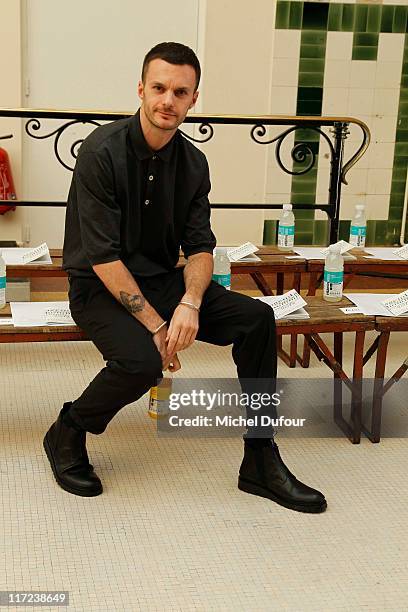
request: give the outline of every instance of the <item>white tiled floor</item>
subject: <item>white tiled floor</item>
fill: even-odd
[[[70,590],[70,609],[76,612],[175,610],[311,611],[408,610],[407,531],[407,440],[386,438],[377,446],[365,440],[353,447],[346,439],[287,439],[279,445],[289,467],[300,478],[325,492],[329,509],[322,515],[307,515],[291,512],[268,501],[241,493],[235,486],[242,453],[241,439],[158,439],[153,421],[146,415],[146,398],[120,412],[102,436],[87,436],[90,458],[104,485],[104,495],[89,499],[73,496],[57,487],[42,449],[42,436],[56,416],[62,402],[77,396],[103,363],[95,349],[88,343],[63,343],[0,346],[1,423],[0,472],[1,496],[0,590]],[[181,356],[185,377],[229,376],[234,374],[229,349],[196,344]],[[310,371],[279,366],[282,376],[328,376],[313,358]],[[392,339],[390,368],[399,365],[407,344],[403,334]],[[346,353],[350,356],[350,342],[346,343]]]

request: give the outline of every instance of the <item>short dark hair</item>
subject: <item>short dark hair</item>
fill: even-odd
[[[163,42],[154,46],[146,55],[143,62],[142,71],[142,82],[144,82],[149,63],[155,59],[161,59],[169,63],[176,65],[189,65],[194,68],[196,75],[196,83],[195,90],[197,90],[201,75],[201,69],[199,61],[196,55],[192,49],[180,43],[172,42]]]

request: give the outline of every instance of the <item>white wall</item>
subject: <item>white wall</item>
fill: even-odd
[[[163,40],[177,40],[197,49],[198,0],[174,0],[170,3],[163,0],[151,3],[122,0],[115,2],[108,0],[72,0],[61,10],[62,3],[51,0],[27,0],[25,4],[26,34],[25,79],[29,81],[29,95],[25,95],[25,106],[31,108],[94,109],[134,112],[139,105],[136,90],[144,55],[155,44]],[[24,142],[24,193],[27,200],[66,200],[71,175],[55,159],[53,151],[54,139],[38,141],[25,137]],[[46,241],[51,248],[62,246],[65,213],[63,209],[30,208],[28,215],[32,245]],[[75,162],[69,155],[70,144],[89,133],[81,126],[75,126],[65,133],[60,149],[62,157],[70,166]],[[54,131],[57,122],[41,121],[40,135]]]
[[[62,3],[51,0],[22,0],[23,34],[19,33],[19,11],[11,9],[20,3],[7,0],[9,11],[2,21],[18,49],[15,62],[20,66],[20,41],[23,48],[23,105],[31,108],[90,109],[134,111],[138,106],[136,88],[143,56],[148,49],[160,40],[178,40],[197,50],[202,64],[203,75],[197,112],[221,114],[268,114],[269,100],[275,10],[275,0],[258,0],[256,5],[225,0],[174,0],[170,3],[160,0],[153,4],[124,0],[114,3],[109,0],[73,0],[61,10]],[[213,187],[211,197],[212,202],[265,202],[267,148],[250,141],[250,127],[216,127],[213,141],[201,147],[209,159]],[[71,175],[54,159],[53,138],[39,141],[23,136],[24,189],[18,192],[27,200],[66,200]],[[220,244],[237,244],[245,240],[262,241],[264,211],[213,211],[214,229]],[[46,240],[50,247],[61,247],[63,237],[65,209],[25,209],[24,225],[30,227],[32,246]],[[71,162],[69,148],[73,141],[87,134],[83,127],[75,126],[60,145],[64,160]],[[42,120],[40,134],[45,134],[55,129],[55,122]],[[1,91],[0,106],[19,106],[19,100],[4,97]],[[20,88],[21,68],[13,73]],[[0,37],[0,58],[3,50],[3,41]],[[4,233],[0,224],[0,237]]]
[[[269,95],[272,70],[271,65],[276,2],[269,0],[259,0],[255,3],[226,0],[207,0],[206,29],[204,57],[204,87],[202,103],[202,112],[211,114],[269,115]],[[265,199],[267,160],[267,147],[254,143],[250,137],[251,126],[240,127],[234,126],[219,127],[215,126],[215,137],[203,148],[209,159],[213,186],[211,197],[212,202],[249,203],[263,203]],[[259,245],[262,241],[264,212],[247,210],[223,211],[215,210],[212,215],[214,229],[219,242],[226,244],[238,244],[249,240]]]
[[[16,0],[2,0],[0,6],[0,72],[1,76],[0,107],[19,107],[21,103],[21,67],[20,22],[20,2]],[[17,196],[20,197],[22,189],[21,154],[21,122],[17,119],[9,119],[1,118],[0,123],[0,135],[13,134],[13,139],[0,141],[0,147],[6,149],[10,157]],[[21,238],[21,230],[24,214],[22,208],[0,216],[0,240],[14,239],[20,242]]]

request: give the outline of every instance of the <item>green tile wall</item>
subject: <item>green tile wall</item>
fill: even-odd
[[[401,229],[401,224],[408,167],[408,34],[405,34],[405,40],[399,104],[396,135],[396,142],[394,156],[393,169],[387,230],[386,239],[387,243],[391,243],[395,241],[395,237],[400,235]],[[408,230],[405,236],[406,241],[408,238]],[[405,22],[408,8],[405,14]]]
[[[313,29],[303,29],[301,35],[299,67],[299,76],[296,115],[300,116],[321,115],[323,95],[323,85],[327,35],[328,3],[321,3],[317,12],[311,11],[317,6],[310,3],[305,3],[303,13],[303,25]],[[304,149],[305,155],[304,161],[294,161],[292,171],[297,172],[303,172],[311,161],[313,153],[315,156],[315,165],[308,173],[292,176],[291,201],[306,204],[315,203],[317,171],[319,154],[319,133],[309,129],[296,130],[294,146],[300,151]],[[296,244],[312,244],[314,240],[314,210],[300,210],[295,212],[296,224]]]
[[[379,33],[406,33],[396,136],[394,160],[388,220],[369,220],[367,230],[367,244],[396,244],[399,238],[408,165],[408,6],[371,4],[335,4],[328,2],[310,2],[278,0],[275,28],[301,30],[298,90],[296,115],[321,115],[322,108],[327,31],[353,32],[352,60],[377,61]],[[315,152],[316,160],[313,170],[304,175],[292,176],[291,201],[295,204],[315,204],[316,183],[319,149],[319,136],[309,130],[297,130],[295,140],[295,146],[303,142]],[[327,222],[314,220],[314,210],[296,211],[296,242],[306,244],[325,244],[328,228]],[[276,222],[265,221],[264,241],[276,241]],[[342,220],[340,224],[340,238],[348,240],[350,221]],[[311,159],[308,155],[304,163],[293,161],[293,171],[302,171]],[[408,231],[404,240],[408,240]]]

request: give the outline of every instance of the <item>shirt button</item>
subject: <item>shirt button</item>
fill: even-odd
[[[152,159],[155,160],[157,159],[157,157],[155,154]]]
[[[151,200],[146,199],[148,200],[145,200],[145,204],[146,206],[149,205],[150,201]]]
[[[149,175],[148,179],[150,180],[148,181],[152,181],[154,177],[153,175]]]

